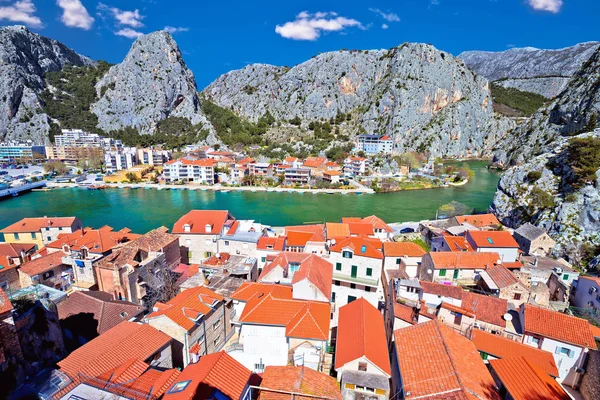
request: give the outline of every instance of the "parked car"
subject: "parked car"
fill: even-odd
[[[413,233],[416,231],[412,228],[409,227],[405,228],[404,228],[400,230],[401,235],[402,234]]]

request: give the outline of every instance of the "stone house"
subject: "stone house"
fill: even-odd
[[[175,366],[184,367],[191,363],[195,363],[204,355],[220,351],[234,332],[231,322],[232,303],[204,286],[185,290],[166,303],[156,303],[153,312],[143,320],[148,324],[173,338],[173,361]]]
[[[526,255],[542,256],[546,256],[551,253],[557,243],[548,235],[546,231],[529,223],[527,223],[522,225],[515,231],[513,236],[519,245],[519,247]]]
[[[502,299],[506,299],[510,303],[517,309],[522,304],[528,302],[530,294],[528,289],[514,274],[501,264],[495,264],[480,273],[480,278],[477,283],[478,287],[485,292],[489,293]]]
[[[0,373],[3,377],[0,381],[0,393],[9,393],[14,386],[21,383],[24,377],[22,368],[23,360],[23,355],[12,313],[13,307],[9,299],[2,289],[0,289]]]
[[[21,265],[18,270],[20,282],[22,288],[39,284],[42,284],[59,290],[66,291],[70,289],[73,282],[73,272],[71,266],[63,262],[64,252],[48,253],[44,250],[33,256],[31,260]]]

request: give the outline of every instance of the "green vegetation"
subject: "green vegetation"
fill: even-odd
[[[244,145],[257,144],[263,142],[263,136],[267,130],[275,121],[272,115],[267,111],[259,120],[256,124],[243,120],[232,111],[218,106],[207,100],[202,101],[202,109],[207,117],[214,127],[219,138],[226,144],[230,146],[237,145]]]
[[[43,102],[44,112],[51,117],[60,121],[62,128],[81,129],[91,132],[103,133],[97,126],[98,122],[97,116],[90,111],[90,107],[97,99],[95,86],[98,81],[110,68],[110,64],[100,60],[97,65],[85,67],[68,66],[57,72],[48,72],[45,76],[47,83],[58,90],[53,94],[48,88],[42,92],[40,96]],[[55,127],[51,133],[51,141],[56,133]]]
[[[466,215],[472,213],[473,209],[464,204],[459,202],[453,201],[443,205],[439,207],[438,212],[440,217],[450,218],[461,215]]]
[[[529,183],[531,183],[535,182],[541,178],[542,174],[540,171],[530,171],[527,175],[527,177],[526,178]]]
[[[531,200],[530,205],[537,210],[546,209],[552,209],[555,205],[554,197],[550,194],[543,190],[538,187],[534,187],[531,191],[529,195]]]
[[[519,112],[524,116],[530,116],[543,106],[547,99],[539,94],[521,91],[514,88],[506,88],[493,82],[491,85],[491,94],[495,105],[503,105]],[[498,112],[502,112],[502,109],[495,108]]]
[[[596,179],[596,173],[600,168],[600,139],[591,137],[589,138],[574,138],[570,140],[567,150],[569,154],[568,162],[574,173],[574,179],[570,182],[573,187],[580,187]]]
[[[346,145],[333,147],[326,151],[325,154],[328,159],[335,161],[343,161],[350,153],[354,147],[352,143],[347,143]]]
[[[43,168],[45,172],[54,172],[58,174],[59,175],[63,175],[67,173],[68,173],[69,169],[65,164],[59,161],[51,161],[44,164]]]
[[[431,251],[431,247],[424,241],[420,238],[416,238],[418,239],[410,240],[414,243],[418,245],[423,248],[426,252],[430,252]]]

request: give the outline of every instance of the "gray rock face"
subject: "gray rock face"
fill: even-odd
[[[177,45],[170,34],[164,31],[159,31],[141,37],[135,41],[123,62],[111,68],[107,74],[97,83],[96,88],[100,98],[92,107],[92,111],[98,116],[100,128],[107,132],[128,127],[136,127],[141,133],[148,134],[153,133],[157,123],[169,116],[183,117],[190,120],[193,124],[201,124],[212,131],[212,127],[203,114],[197,92],[195,79],[192,72],[187,68]],[[208,140],[214,141],[214,136]]]
[[[600,42],[586,42],[562,49],[550,50],[542,50],[534,48],[517,48],[499,52],[471,51],[461,53],[458,57],[464,60],[467,66],[478,74],[492,81],[508,79],[508,83],[503,81],[502,86],[512,87],[525,91],[536,93],[552,99],[560,94],[568,81],[594,53],[600,47]]]
[[[506,136],[498,145],[495,151],[495,161],[505,165],[524,162],[532,156],[551,151],[555,146],[555,141],[563,135],[570,135],[584,131],[589,124],[591,119],[600,117],[600,46],[572,78],[563,92],[550,104],[536,113],[525,123]]]
[[[598,244],[600,236],[600,170],[595,174],[599,177],[594,184],[586,185],[565,197],[564,190],[564,179],[572,172],[568,164],[568,154],[564,151],[569,139],[562,137],[554,141],[554,148],[550,151],[537,156],[526,163],[512,168],[505,172],[500,180],[493,204],[492,209],[502,222],[514,228],[528,221],[537,226],[549,230],[549,234],[558,242],[557,253],[561,255],[573,254],[581,243],[591,241]],[[549,195],[554,199],[554,206],[548,209],[537,207],[536,198],[540,196],[540,191]],[[580,138],[600,138],[600,128],[592,132],[579,135]],[[530,172],[541,172],[541,177],[533,182],[527,177]]]
[[[306,127],[310,121],[333,118],[339,113],[352,113],[356,135],[361,132],[387,134],[393,138],[396,151],[429,150],[435,155],[450,157],[483,156],[489,155],[496,142],[512,126],[512,122],[494,115],[487,80],[472,73],[462,62],[451,55],[424,44],[405,44],[392,50],[341,51],[322,54],[291,69],[263,64],[250,65],[240,70],[232,71],[218,78],[203,91],[202,95],[222,107],[231,109],[239,115],[254,121],[268,111],[278,120],[288,120],[298,116]]]
[[[68,64],[79,65],[89,65],[94,64],[91,60],[76,53],[57,41],[33,33],[23,26],[0,27],[0,108],[0,141],[9,140],[31,140],[37,143],[47,143],[49,128],[47,115],[43,113],[38,94],[45,88],[44,73],[51,71],[58,71]]]

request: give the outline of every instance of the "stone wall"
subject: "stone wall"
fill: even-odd
[[[585,400],[600,400],[600,351],[590,351],[588,354],[587,366],[586,367],[586,372],[583,377],[580,386],[580,392]]]

